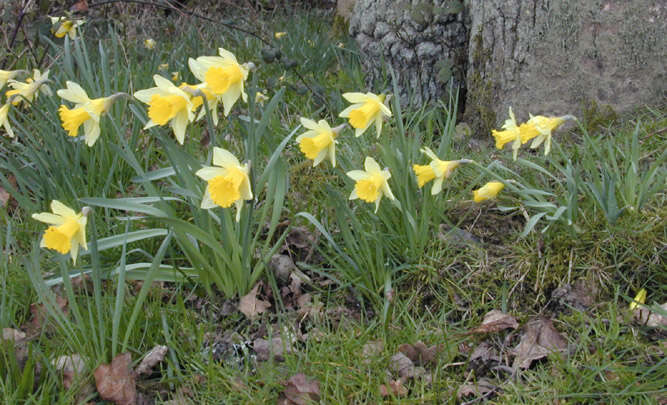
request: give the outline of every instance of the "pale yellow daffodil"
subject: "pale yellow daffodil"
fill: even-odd
[[[87,208],[78,214],[73,210],[57,200],[53,200],[51,204],[51,213],[46,212],[32,215],[33,219],[52,225],[45,232],[40,243],[40,247],[45,247],[56,251],[62,254],[69,253],[75,265],[80,247],[87,250],[86,234],[85,229],[87,222]]]
[[[331,161],[333,167],[336,167],[335,146],[335,138],[345,124],[332,129],[324,119],[318,122],[302,117],[300,120],[302,126],[309,130],[295,138],[298,144],[300,149],[308,159],[313,160],[313,168],[327,158]]]
[[[377,212],[382,197],[385,196],[391,200],[396,200],[388,184],[388,179],[392,177],[387,167],[383,170],[374,159],[370,157],[366,157],[364,165],[364,170],[354,170],[347,172],[347,176],[356,181],[355,186],[349,197],[350,201],[359,198],[366,202],[375,203],[375,212]]]
[[[182,145],[184,142],[185,131],[189,122],[193,121],[194,117],[194,107],[192,103],[190,95],[160,75],[153,76],[156,87],[148,89],[140,90],[134,93],[135,98],[148,105],[148,114],[149,120],[143,129],[147,129],[157,125],[162,126],[169,124],[173,131],[178,142]]]
[[[236,221],[240,221],[240,215],[244,200],[252,200],[253,196],[250,183],[249,174],[250,169],[248,162],[242,165],[232,153],[222,148],[215,147],[213,153],[213,162],[214,166],[205,166],[196,172],[196,175],[207,182],[207,186],[201,204],[201,208],[208,209],[218,206],[227,208],[234,204],[236,205]]]
[[[77,28],[84,24],[86,21],[79,19],[68,19],[64,17],[50,17],[53,27],[52,31],[57,38],[62,38],[67,34],[71,40],[75,39],[77,34]]]
[[[432,196],[438,194],[442,189],[442,184],[460,164],[472,162],[470,160],[464,159],[452,161],[444,161],[438,158],[436,154],[428,147],[425,147],[420,150],[431,159],[430,165],[420,165],[414,164],[413,169],[418,181],[418,185],[420,188],[430,181],[435,179],[431,192]]]
[[[9,111],[11,106],[10,103],[5,103],[0,109],[0,124],[4,129],[7,134],[10,138],[14,138],[15,135],[9,121]]]
[[[375,124],[377,137],[379,137],[381,133],[383,122],[383,118],[392,116],[390,109],[384,103],[385,99],[385,95],[376,95],[370,92],[365,94],[361,93],[345,93],[341,96],[353,104],[342,111],[338,116],[348,118],[350,124],[355,130],[355,136],[361,136],[371,124]]]
[[[156,41],[154,39],[150,38],[149,38],[144,40],[144,47],[149,50],[153,50],[154,49],[156,45]]]
[[[51,90],[46,83],[48,80],[49,70],[47,70],[42,74],[39,70],[34,69],[32,78],[28,78],[25,82],[20,82],[12,79],[8,80],[9,86],[13,90],[9,90],[5,93],[8,102],[11,102],[15,107],[22,103],[25,106],[31,105],[40,93],[50,97],[52,94]]]
[[[502,149],[507,143],[512,142],[513,158],[515,161],[518,155],[518,151],[522,143],[521,133],[513,112],[510,106],[509,111],[509,117],[503,125],[503,131],[492,130],[492,135],[495,139],[496,149]]]
[[[0,70],[0,89],[3,88],[8,81],[14,79],[20,74],[26,71],[22,70]]]
[[[255,103],[258,104],[262,104],[263,106],[264,102],[265,102],[269,100],[269,97],[264,94],[264,93],[257,91],[255,94]]]
[[[76,83],[67,80],[66,85],[66,89],[61,89],[56,92],[60,97],[75,104],[74,108],[71,109],[64,105],[59,106],[59,114],[63,127],[67,132],[68,136],[76,137],[78,133],[79,128],[83,123],[85,141],[87,146],[92,147],[100,136],[100,119],[102,114],[108,111],[114,99],[122,93],[106,97],[90,99],[84,89]]]
[[[239,64],[234,54],[222,48],[218,48],[220,56],[202,56],[195,59],[190,58],[188,61],[189,66],[194,76],[199,80],[206,83],[207,87],[216,97],[220,97],[224,108],[224,115],[227,116],[233,106],[240,97],[247,103],[247,95],[244,90],[244,83],[248,76],[249,70],[255,66],[250,63]]]
[[[531,115],[529,120],[520,126],[520,128],[522,143],[526,143],[528,140],[533,139],[530,148],[535,149],[539,147],[544,141],[545,147],[545,156],[549,154],[551,147],[551,142],[552,132],[567,120],[577,120],[573,115],[568,115],[557,117],[535,116]]]
[[[486,200],[492,199],[496,197],[504,187],[504,183],[497,181],[492,181],[487,183],[479,189],[473,191],[473,197],[475,202],[478,203],[482,202]]]

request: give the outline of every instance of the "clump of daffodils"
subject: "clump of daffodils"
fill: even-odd
[[[452,161],[444,161],[438,158],[436,154],[428,147],[424,147],[420,150],[432,160],[428,165],[413,165],[413,170],[417,178],[419,188],[421,188],[427,183],[435,179],[431,192],[432,196],[438,194],[442,189],[443,181],[449,177],[455,169],[463,163],[468,163],[472,161],[463,159]]]
[[[50,97],[52,94],[51,90],[47,84],[48,80],[49,70],[47,70],[42,74],[39,70],[35,69],[33,71],[33,76],[24,82],[21,82],[11,79],[7,81],[12,90],[8,90],[5,94],[9,103],[15,106],[23,105],[24,106],[28,106],[33,103],[40,93]]]
[[[392,117],[391,111],[384,103],[386,98],[384,94],[376,95],[370,92],[365,94],[364,93],[345,93],[341,96],[353,104],[342,111],[338,116],[348,118],[350,124],[355,130],[355,136],[360,136],[373,124],[375,124],[377,138],[380,136],[384,117]]]
[[[219,56],[202,56],[195,59],[191,58],[188,60],[188,64],[194,76],[203,83],[205,83],[207,89],[223,103],[224,111],[224,115],[227,116],[238,99],[242,98],[244,102],[247,102],[247,95],[244,89],[244,84],[247,79],[249,72],[255,66],[251,63],[239,64],[234,54],[222,48],[219,48]]]
[[[77,136],[80,126],[84,125],[84,131],[85,141],[88,146],[93,146],[99,137],[100,133],[100,119],[102,114],[108,111],[114,99],[122,94],[121,93],[106,97],[90,99],[84,89],[76,83],[67,80],[65,89],[58,90],[57,93],[60,97],[75,104],[74,108],[69,108],[62,104],[59,109],[59,114],[63,127],[69,136],[73,137]]]
[[[87,249],[86,234],[85,230],[87,222],[87,217],[88,209],[84,208],[81,213],[77,213],[72,209],[57,200],[53,200],[51,204],[51,213],[46,212],[42,213],[33,214],[32,218],[36,220],[50,225],[44,233],[39,246],[51,249],[63,254],[69,253],[75,265],[80,248]]]
[[[299,119],[301,123],[308,131],[296,138],[298,144],[300,149],[308,159],[313,160],[313,168],[328,158],[334,167],[336,166],[335,147],[336,140],[335,139],[338,134],[343,128],[345,124],[339,126],[332,129],[324,119],[317,122],[303,117]]]
[[[156,87],[135,92],[134,97],[149,106],[148,111],[149,121],[145,124],[144,130],[154,126],[163,126],[169,124],[173,131],[177,140],[181,145],[184,143],[185,131],[189,122],[194,119],[194,106],[188,93],[160,75],[153,76]]]
[[[502,191],[504,187],[504,183],[497,181],[492,181],[487,183],[483,186],[477,190],[473,190],[473,198],[476,203],[479,203],[494,198]]]
[[[52,31],[54,35],[58,38],[63,38],[67,34],[71,40],[75,39],[77,34],[77,29],[86,22],[80,19],[68,19],[64,17],[50,17],[52,25]]]
[[[213,162],[214,166],[205,166],[196,172],[196,175],[207,182],[206,190],[202,199],[201,208],[208,209],[218,206],[223,208],[227,208],[234,204],[236,205],[236,221],[240,221],[240,215],[244,200],[252,200],[253,196],[249,178],[249,172],[250,168],[248,162],[242,165],[236,157],[230,152],[222,148],[215,147],[213,153]]]
[[[354,170],[347,172],[347,176],[355,180],[355,186],[349,197],[350,200],[359,199],[369,203],[375,203],[375,212],[377,212],[382,197],[385,196],[391,200],[396,200],[389,186],[388,181],[391,175],[387,167],[383,170],[375,160],[370,157],[366,157],[364,164],[364,170]]]

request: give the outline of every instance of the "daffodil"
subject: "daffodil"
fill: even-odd
[[[176,71],[175,71],[171,73],[171,80],[174,81],[179,81],[180,79],[180,72]]]
[[[45,71],[43,75],[39,70],[34,69],[32,78],[28,78],[25,82],[20,82],[12,79],[8,80],[9,86],[13,90],[8,90],[5,94],[9,103],[10,102],[16,106],[22,103],[26,106],[32,103],[38,96],[40,92],[47,96],[51,96],[52,92],[48,85],[45,84],[48,80],[49,70]]]
[[[420,188],[432,180],[435,179],[431,192],[432,196],[438,194],[442,189],[442,182],[449,177],[452,173],[460,164],[470,162],[470,160],[464,159],[452,161],[444,161],[438,158],[436,154],[428,147],[424,147],[420,150],[431,159],[430,165],[413,165],[413,170],[417,176],[418,184]]]
[[[0,107],[0,125],[2,125],[5,130],[7,134],[10,138],[14,138],[16,136],[15,135],[9,121],[9,116],[8,114],[10,109],[10,105],[11,104],[7,103]]]
[[[370,92],[365,94],[361,93],[344,93],[342,96],[348,101],[354,104],[343,110],[338,116],[348,118],[350,124],[355,130],[355,136],[359,136],[363,134],[370,125],[374,123],[376,128],[376,133],[379,138],[381,133],[383,121],[383,117],[392,117],[391,111],[384,103],[385,99],[385,95],[376,95]]]
[[[551,147],[551,138],[552,132],[567,120],[577,120],[573,115],[568,115],[557,117],[535,116],[531,115],[529,120],[520,126],[520,128],[522,143],[526,143],[528,140],[533,139],[530,148],[533,149],[538,148],[544,141],[545,147],[545,156],[549,154]]]
[[[497,181],[492,181],[487,183],[479,189],[473,191],[473,195],[474,201],[478,203],[490,199],[495,198],[500,191],[504,188],[504,183]]]
[[[336,166],[335,147],[335,138],[343,127],[343,125],[332,129],[325,120],[321,120],[317,123],[312,120],[305,118],[300,118],[301,123],[308,131],[295,138],[298,144],[300,149],[308,159],[313,160],[313,167],[317,166],[321,162],[328,157],[334,167]]]
[[[76,83],[67,80],[66,85],[66,89],[61,89],[56,92],[60,97],[75,104],[74,108],[71,109],[62,104],[59,109],[59,114],[63,127],[69,136],[74,137],[78,134],[79,127],[83,124],[84,128],[84,134],[86,143],[89,147],[94,145],[100,134],[100,119],[102,114],[108,111],[114,99],[122,93],[95,99],[90,99],[84,89]]]
[[[646,289],[641,289],[637,294],[634,299],[630,304],[629,306],[630,310],[633,310],[639,307],[640,303],[641,305],[645,304],[647,293]]]
[[[158,66],[158,70],[163,71],[164,71],[168,70],[169,66],[169,64],[167,63],[163,63]]]
[[[366,157],[364,164],[364,170],[354,170],[347,172],[347,176],[356,181],[355,186],[349,197],[350,201],[359,198],[366,202],[375,203],[375,212],[377,212],[382,197],[385,196],[391,200],[396,200],[388,184],[388,180],[392,176],[386,167],[383,171],[374,159],[370,157]]]
[[[254,65],[248,63],[243,65],[239,64],[234,54],[222,48],[218,48],[220,56],[202,56],[195,59],[190,58],[188,61],[189,66],[194,76],[199,80],[206,83],[207,87],[216,97],[220,97],[224,107],[224,115],[227,116],[233,106],[240,97],[247,103],[247,95],[244,90],[244,83],[248,76],[248,72]]]
[[[206,112],[204,108],[201,108],[203,104],[203,98],[205,98],[207,102],[207,106],[212,118],[213,124],[217,126],[218,120],[218,105],[220,100],[210,91],[205,83],[201,83],[196,85],[192,85],[185,83],[183,83],[178,87],[184,90],[191,96],[192,105],[194,110],[199,110],[199,115],[195,118],[198,120],[205,116]]]
[[[194,108],[190,97],[184,90],[177,87],[173,83],[159,75],[153,75],[154,81],[157,86],[149,89],[140,90],[134,93],[134,97],[149,106],[148,111],[149,120],[144,127],[144,130],[157,125],[161,126],[169,124],[173,130],[177,140],[182,145],[184,142],[185,131],[188,123],[194,119]]]
[[[10,80],[15,79],[15,77],[21,73],[26,72],[23,70],[0,70],[0,89],[5,86],[6,83]]]
[[[40,247],[45,247],[56,251],[62,254],[66,254],[69,252],[75,265],[80,247],[87,248],[85,228],[87,223],[87,208],[78,214],[72,209],[57,200],[53,200],[51,204],[51,213],[46,212],[32,215],[33,219],[52,225],[45,232],[40,243]]]
[[[63,17],[50,17],[53,26],[54,32],[53,30],[54,35],[58,38],[62,38],[66,35],[68,35],[70,39],[76,39],[77,29],[86,22],[80,19],[67,19]]]
[[[255,103],[258,104],[265,104],[263,103],[269,100],[269,97],[264,94],[264,93],[257,91],[255,94]]]
[[[285,32],[276,32],[275,31],[274,36],[276,39],[280,39],[287,35],[287,33]]]
[[[156,45],[156,41],[155,40],[151,38],[148,38],[144,40],[144,47],[149,50],[153,50],[154,49]]]
[[[207,182],[206,190],[201,203],[201,208],[208,209],[218,206],[227,208],[234,204],[236,205],[236,221],[240,221],[240,215],[244,200],[252,200],[253,196],[249,178],[249,164],[246,163],[242,165],[232,153],[219,147],[215,147],[213,153],[213,162],[214,166],[205,166],[196,172],[196,175]]]
[[[512,142],[513,158],[515,160],[517,159],[518,151],[522,143],[521,132],[516,122],[515,116],[510,106],[509,111],[509,118],[505,122],[503,126],[503,131],[492,130],[492,136],[495,138],[496,148],[501,150],[507,143]]]

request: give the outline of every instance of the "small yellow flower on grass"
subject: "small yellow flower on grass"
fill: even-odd
[[[93,146],[99,137],[100,133],[100,121],[101,115],[109,109],[114,99],[122,93],[95,99],[90,99],[85,91],[79,84],[67,80],[66,85],[66,89],[61,89],[56,92],[60,97],[75,104],[75,108],[69,109],[66,105],[61,105],[59,109],[59,114],[63,127],[69,136],[73,137],[77,136],[79,127],[83,124],[84,128],[85,141],[88,146]]]
[[[8,102],[11,102],[15,107],[22,103],[26,106],[30,105],[38,96],[40,92],[48,97],[52,95],[51,89],[45,84],[48,80],[49,70],[45,71],[43,75],[39,70],[35,69],[33,72],[33,77],[26,79],[26,82],[20,82],[12,79],[8,80],[9,86],[13,90],[9,90],[5,93]]]
[[[8,114],[10,109],[10,105],[11,104],[7,103],[0,107],[0,124],[5,130],[7,134],[10,138],[14,138],[16,136],[15,135],[9,121],[9,116]]]
[[[492,181],[487,183],[479,189],[473,191],[474,201],[478,203],[482,202],[489,199],[495,198],[500,191],[504,188],[504,183],[497,181]]]
[[[522,143],[526,143],[530,139],[534,139],[530,147],[532,149],[537,149],[544,141],[545,147],[545,156],[549,154],[551,147],[551,138],[552,132],[567,120],[577,120],[573,115],[568,115],[557,117],[535,116],[531,115],[529,120],[520,126]]]
[[[157,125],[161,126],[169,124],[173,130],[177,140],[182,145],[184,142],[185,131],[188,123],[194,119],[194,107],[191,101],[190,95],[183,90],[174,85],[173,83],[159,75],[154,75],[153,78],[157,87],[138,91],[134,93],[134,97],[144,103],[149,105],[148,112],[149,121],[145,124],[144,130]]]
[[[510,106],[509,111],[509,118],[505,122],[503,126],[503,131],[492,130],[492,134],[495,139],[497,149],[502,149],[507,143],[512,142],[513,158],[515,160],[517,159],[518,151],[521,145],[521,133],[516,121],[515,117]]]
[[[296,138],[298,144],[300,149],[308,159],[313,160],[313,167],[317,166],[321,162],[328,157],[334,167],[336,166],[335,149],[335,138],[343,127],[343,125],[332,129],[325,120],[321,120],[317,123],[312,120],[304,118],[300,118],[301,123],[308,131]]]
[[[364,165],[365,170],[354,170],[347,172],[347,176],[355,180],[355,187],[349,197],[350,200],[359,198],[366,202],[375,203],[375,212],[377,212],[382,197],[385,196],[391,200],[396,200],[388,184],[388,180],[392,176],[386,167],[383,171],[374,159],[370,157],[366,157]]]
[[[208,209],[218,206],[227,208],[235,203],[237,209],[236,218],[237,223],[240,219],[240,215],[244,200],[252,200],[253,196],[251,189],[249,177],[249,167],[248,162],[242,165],[232,153],[219,147],[215,147],[213,153],[213,164],[216,166],[205,166],[196,172],[196,175],[208,182],[207,187],[201,203],[201,208]]]
[[[0,70],[0,89],[5,86],[6,83],[10,80],[15,79],[18,74],[25,72],[24,70],[14,70],[10,71],[6,70]]]
[[[264,102],[265,102],[269,100],[269,97],[264,94],[261,92],[257,91],[255,94],[255,103],[258,104],[262,104],[263,106]]]
[[[62,38],[66,35],[68,35],[70,39],[76,39],[77,29],[86,22],[80,19],[73,19],[71,20],[64,17],[50,17],[53,27],[52,31],[57,38]]]
[[[287,33],[285,32],[276,32],[275,31],[274,36],[276,39],[280,39],[287,35]]]
[[[52,213],[46,213],[33,214],[31,218],[52,225],[45,231],[39,247],[45,247],[56,251],[62,254],[70,253],[75,265],[80,247],[87,248],[85,228],[87,223],[86,211],[85,207],[82,213],[77,213],[57,200],[53,200],[51,204],[51,209]]]
[[[222,48],[218,48],[220,56],[202,56],[195,59],[189,58],[188,63],[190,68],[195,77],[199,80],[206,83],[208,89],[217,97],[221,98],[224,108],[224,114],[226,117],[240,96],[247,103],[247,95],[244,90],[244,83],[248,76],[249,70],[254,66],[250,63],[241,65],[232,53]]]
[[[413,165],[413,169],[417,178],[419,187],[421,188],[427,183],[434,179],[436,179],[431,190],[431,194],[434,195],[438,194],[442,189],[442,184],[461,163],[470,163],[470,160],[464,159],[453,161],[446,161],[440,160],[430,148],[424,147],[420,151],[432,159],[431,163],[428,165]]]
[[[153,50],[154,49],[156,45],[156,41],[154,39],[150,38],[149,38],[144,40],[144,47],[149,50]]]
[[[376,95],[370,92],[365,94],[361,93],[344,93],[342,96],[348,101],[354,104],[343,110],[338,116],[348,118],[350,124],[355,130],[355,136],[359,136],[363,134],[370,125],[374,123],[376,128],[376,133],[379,138],[382,129],[383,117],[392,117],[391,111],[384,103],[385,99],[385,95]]]
[[[630,303],[629,308],[631,310],[637,309],[641,303],[641,305],[645,304],[647,293],[646,289],[641,289],[637,294],[633,301]]]

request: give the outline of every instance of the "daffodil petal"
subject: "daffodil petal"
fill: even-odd
[[[65,219],[61,216],[50,213],[38,213],[32,214],[32,218],[38,221],[49,224],[54,225],[61,225],[64,223]]]

